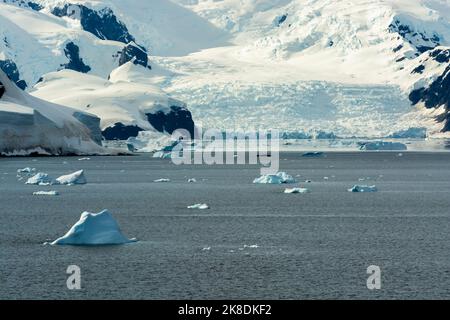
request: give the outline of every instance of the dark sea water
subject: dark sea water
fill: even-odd
[[[285,186],[252,184],[253,179],[259,175],[259,166],[175,166],[169,160],[153,159],[149,155],[117,157],[91,157],[91,161],[80,161],[76,158],[0,158],[0,299],[204,299],[335,299],[386,299],[450,298],[450,153],[391,153],[328,153],[324,159],[303,159],[299,153],[281,154],[281,170],[293,175],[298,181],[313,180],[308,184],[301,183],[312,191],[308,194],[283,194]],[[139,239],[138,243],[121,246],[90,247],[50,246],[43,243],[61,236],[76,222],[83,211],[97,212],[108,208],[118,221],[124,234]],[[16,177],[16,170],[25,167],[34,167],[55,177],[84,168],[88,185],[39,187],[26,185]],[[73,291],[66,289],[67,266],[74,264],[81,268],[83,290]],[[382,289],[371,291],[366,286],[368,265],[377,265],[381,267]],[[376,184],[380,192],[364,194],[349,193],[346,189],[358,184]],[[31,195],[38,190],[58,190],[62,195],[54,197]],[[211,210],[190,210],[185,207],[197,203],[209,203]],[[158,178],[170,178],[170,183],[153,183]],[[198,183],[188,183],[187,178],[196,178]],[[370,178],[362,183],[358,178]]]

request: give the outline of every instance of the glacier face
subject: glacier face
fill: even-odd
[[[99,135],[98,118],[88,113],[82,113],[77,110],[47,102],[30,95],[19,88],[0,70],[0,155],[26,155],[33,154],[56,155],[85,154],[109,154],[100,144]]]

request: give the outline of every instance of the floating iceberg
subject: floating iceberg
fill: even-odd
[[[305,188],[287,188],[284,191],[284,193],[289,194],[308,193],[311,191],[309,189]]]
[[[36,192],[33,192],[33,195],[44,196],[58,196],[59,194],[59,192],[55,191],[40,191]]]
[[[161,179],[154,180],[155,183],[161,183],[170,182],[170,179],[165,178],[161,178]]]
[[[63,236],[52,242],[52,245],[115,245],[136,242],[136,239],[128,239],[122,234],[117,223],[108,210],[104,210],[99,213],[92,213],[86,212],[82,213],[79,221]]]
[[[56,183],[64,185],[87,184],[87,181],[84,175],[84,170],[80,170],[71,174],[60,176],[60,177],[56,179]]]
[[[27,180],[25,183],[25,184],[34,185],[42,185],[40,186],[46,185],[50,185],[54,183],[53,179],[50,178],[49,175],[45,173],[40,172],[35,175]]]
[[[401,150],[407,150],[407,146],[405,144],[398,142],[390,142],[376,141],[374,142],[362,142],[358,143],[359,145],[359,149],[365,151],[382,151]]]
[[[406,129],[408,130],[403,130],[392,133],[389,137],[390,138],[403,139],[413,138],[411,139],[425,139],[427,136],[427,129],[423,127],[415,127],[411,128]]]
[[[171,159],[171,152],[158,151],[153,154],[153,158],[170,159]]]
[[[302,157],[315,158],[319,158],[324,157],[324,153],[322,152],[307,152],[303,154]]]
[[[196,204],[186,207],[189,209],[196,209],[203,210],[210,209],[210,208],[207,204],[203,203],[205,204]]]
[[[295,181],[293,177],[284,172],[279,172],[275,175],[264,175],[254,180],[253,183],[258,184],[280,184],[291,183],[295,183]]]
[[[350,189],[348,189],[349,192],[353,192],[356,193],[361,192],[359,193],[366,192],[377,192],[378,190],[376,186],[359,185],[355,185]]]

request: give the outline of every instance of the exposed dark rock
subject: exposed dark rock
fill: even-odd
[[[66,48],[64,50],[66,56],[69,60],[70,61],[66,64],[61,65],[61,67],[72,70],[80,72],[85,73],[89,72],[91,69],[88,65],[84,64],[83,60],[80,56],[79,51],[79,47],[72,42],[70,42],[66,44]]]
[[[16,64],[15,65],[14,61],[7,59],[9,60],[0,60],[0,69],[7,75],[9,79],[15,83],[20,89],[25,90],[27,86],[27,83],[23,80],[20,79],[20,74]]]
[[[131,125],[127,126],[119,122],[114,124],[114,125],[107,128],[102,132],[103,137],[107,140],[126,140],[131,137],[137,137],[139,132],[144,130],[139,127],[135,125]]]
[[[389,26],[389,31],[393,33],[398,33],[401,37],[412,45],[421,53],[431,50],[440,45],[441,38],[436,34],[431,35],[433,36],[428,36],[424,33],[414,30],[414,28],[402,22],[397,18]],[[395,53],[397,48],[399,48],[397,51],[402,48],[397,47],[394,51]],[[425,41],[426,45],[423,44]]]
[[[283,15],[276,18],[275,21],[276,25],[279,26],[285,22],[287,20],[288,14],[283,14]]]
[[[401,45],[397,46],[397,47],[393,49],[393,52],[397,52],[403,48],[403,45]]]
[[[3,83],[0,82],[0,100],[5,92],[5,88],[3,84]]]
[[[441,76],[440,76],[427,88],[422,88],[412,91],[409,97],[413,104],[416,104],[420,102],[424,102],[426,108],[435,108],[441,106],[445,106],[447,112],[436,120],[441,121],[445,121],[444,131],[449,131],[450,123],[450,64]]]
[[[422,74],[425,69],[425,66],[424,65],[420,65],[414,69],[411,73],[418,73]]]
[[[436,62],[441,63],[449,63],[450,61],[450,49],[437,49],[430,52],[430,57],[432,57]]]
[[[62,7],[56,7],[52,10],[52,14],[59,17],[68,16],[72,16],[79,13],[80,17],[80,22],[83,29],[84,30],[93,34],[99,38],[105,40],[112,40],[121,42],[127,44],[136,40],[129,32],[125,24],[118,20],[113,11],[109,8],[104,8],[98,11],[96,11],[83,5],[66,4]]]
[[[136,65],[140,65],[151,69],[151,67],[148,62],[148,56],[145,50],[141,47],[133,43],[131,43],[124,47],[124,48],[120,53],[119,64],[120,66],[134,59],[133,63]]]
[[[146,114],[147,118],[149,122],[154,128],[160,132],[166,132],[172,134],[175,130],[180,129],[185,129],[190,133],[192,138],[194,136],[195,126],[190,111],[183,107],[175,106],[170,106],[170,112],[166,113],[159,111],[153,114],[150,113]]]
[[[44,7],[39,4],[31,1],[19,0],[3,0],[2,2],[16,5],[17,6],[24,8],[29,8],[36,11],[40,11]]]

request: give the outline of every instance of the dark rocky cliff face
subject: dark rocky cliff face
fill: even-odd
[[[146,53],[145,49],[133,43],[131,43],[124,47],[124,49],[118,54],[120,54],[119,61],[119,66],[121,66],[126,63],[133,60],[134,59],[133,63],[136,65],[140,65],[147,68],[151,69],[151,66],[149,64],[147,52]]]
[[[150,124],[159,132],[172,134],[176,129],[184,129],[188,131],[192,138],[194,135],[195,125],[190,111],[183,107],[176,106],[172,106],[168,112],[159,111],[153,114],[148,112],[146,115]],[[126,140],[131,137],[136,137],[143,129],[135,125],[125,125],[119,122],[114,124],[114,125],[103,130],[102,134],[105,140]]]
[[[7,75],[10,80],[14,82],[17,86],[23,90],[27,89],[27,83],[23,80],[20,79],[20,74],[16,64],[12,60],[6,59],[8,60],[0,60],[0,69]]]
[[[0,82],[0,100],[5,92],[5,88],[3,84],[3,83]]]
[[[156,113],[152,114],[150,113],[146,114],[149,122],[155,129],[161,132],[166,132],[172,134],[175,130],[180,129],[185,129],[190,133],[192,138],[194,135],[195,125],[190,111],[183,107],[175,106],[170,106],[170,112],[166,113],[160,111]]]
[[[443,131],[450,131],[450,58],[450,49],[436,49],[429,53],[429,59],[432,59],[438,63],[443,63],[448,64],[444,72],[432,83],[428,87],[420,88],[411,92],[409,96],[410,101],[414,104],[421,102],[423,102],[426,108],[436,108],[442,106],[446,108],[446,113],[438,117],[437,120],[444,123],[444,127]],[[423,71],[425,69],[423,65],[418,67]]]
[[[77,4],[65,4],[64,6],[53,8],[52,13],[54,15],[60,17],[68,16],[79,17],[81,25],[84,30],[93,34],[103,40],[113,40],[127,44],[135,41],[135,38],[129,33],[127,28],[116,16],[112,10],[108,8],[104,8],[98,11],[89,8],[83,5]]]
[[[66,44],[64,51],[64,52],[66,56],[69,60],[70,61],[66,64],[61,65],[61,67],[83,73],[88,73],[91,69],[89,66],[84,63],[82,58],[80,57],[79,48],[79,47],[72,42],[70,42]]]

